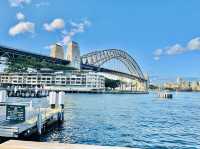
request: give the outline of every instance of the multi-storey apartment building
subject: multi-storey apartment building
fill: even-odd
[[[105,88],[105,80],[104,76],[100,75],[100,74],[89,71],[85,71],[75,70],[76,71],[71,71],[64,73],[14,73],[0,73],[0,84],[4,86],[13,86],[11,85],[20,86],[40,86],[48,89],[57,88],[57,89],[62,88],[62,90],[80,90],[82,91],[87,90],[85,91],[94,90],[104,90]]]

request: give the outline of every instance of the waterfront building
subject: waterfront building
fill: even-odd
[[[76,70],[74,71],[70,71],[63,73],[64,72],[54,73],[0,73],[0,84],[3,86],[17,86],[30,87],[38,86],[42,87],[46,89],[53,90],[75,91],[83,91],[100,90],[104,90],[105,88],[105,77],[97,73],[90,71],[84,71]]]
[[[164,83],[163,88],[171,90],[184,91],[200,91],[200,85],[199,81],[188,81],[184,80],[179,77],[178,79],[177,77],[177,81],[176,83],[170,82]]]
[[[180,77],[177,77],[177,84],[181,84],[183,81],[184,80]]]
[[[7,67],[6,63],[8,62],[8,58],[4,57],[0,57],[0,72],[3,72]]]
[[[58,44],[56,44],[52,46],[51,51],[51,57],[55,58],[64,59],[64,50],[62,46]]]
[[[191,86],[192,90],[196,91],[200,91],[200,85],[198,81],[193,81],[195,82],[192,82]]]
[[[71,41],[68,45],[67,54],[67,60],[71,61],[70,62],[70,67],[77,68],[75,69],[80,69],[80,50],[79,46],[77,42],[72,41],[72,43]]]

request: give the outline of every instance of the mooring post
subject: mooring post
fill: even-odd
[[[49,95],[49,101],[51,108],[51,109],[55,109],[56,105],[56,92],[50,92]]]
[[[39,111],[37,119],[37,130],[39,135],[43,134],[42,133],[42,116],[39,108]]]
[[[60,112],[60,116],[59,119],[61,122],[64,121],[64,97],[65,93],[63,92],[59,92],[58,95],[58,103],[61,110]]]

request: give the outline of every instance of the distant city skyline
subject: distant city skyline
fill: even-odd
[[[79,43],[82,54],[90,52],[94,49],[120,48],[125,49],[130,55],[134,57],[141,67],[144,72],[152,76],[175,78],[178,76],[185,77],[200,77],[200,72],[198,69],[200,66],[199,55],[200,57],[200,32],[199,28],[200,24],[200,8],[199,10],[200,1],[196,0],[185,1],[179,0],[172,0],[164,1],[154,0],[150,1],[138,0],[117,1],[109,0],[103,0],[99,1],[89,0],[84,1],[78,0],[69,1],[63,0],[56,1],[50,0],[2,0],[0,8],[3,13],[0,14],[0,44],[23,49],[38,53],[49,55],[51,45],[57,42],[61,44],[66,45],[69,41],[73,40]]]

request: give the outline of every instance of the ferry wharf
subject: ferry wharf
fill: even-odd
[[[0,137],[5,138],[24,138],[31,135],[36,134],[41,135],[48,130],[48,128],[54,124],[64,122],[64,103],[63,99],[64,93],[62,92],[57,93],[55,92],[50,92],[49,94],[49,98],[47,98],[47,99],[49,103],[49,107],[40,107],[40,105],[37,106],[39,107],[33,107],[32,102],[28,103],[22,102],[21,103],[9,102],[6,101],[5,91],[0,91],[0,114],[1,112],[0,119]]]

